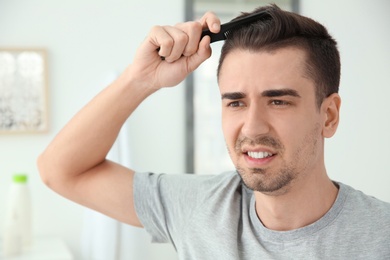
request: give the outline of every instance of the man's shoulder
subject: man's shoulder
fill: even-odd
[[[347,190],[348,197],[354,201],[356,203],[358,203],[363,204],[368,207],[376,207],[383,208],[389,210],[390,210],[390,203],[379,199],[364,192],[342,183],[339,184],[343,186],[343,188]]]
[[[236,171],[228,171],[217,174],[166,174],[144,173],[136,173],[135,178],[135,187],[148,187],[150,186],[155,187],[159,187],[163,189],[174,189],[186,193],[196,192],[200,190],[211,191],[216,192],[219,190],[224,190],[225,193],[228,189],[235,190],[241,188],[242,185],[240,177]]]
[[[390,224],[390,203],[379,199],[373,196],[367,194],[362,191],[353,188],[349,186],[344,184],[340,184],[347,192],[347,200],[345,206],[347,210],[356,214],[361,218],[367,217],[372,221],[375,219],[381,220],[381,222],[386,221]]]
[[[346,196],[343,206],[337,221],[338,225],[336,230],[334,230],[337,234],[341,234],[339,243],[350,243],[356,246],[356,250],[361,249],[359,257],[366,258],[366,257],[362,255],[366,254],[369,259],[387,259],[390,255],[389,247],[388,246],[390,238],[390,203],[380,200],[361,191],[341,183],[340,188],[344,189]]]

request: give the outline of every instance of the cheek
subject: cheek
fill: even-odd
[[[225,120],[222,120],[222,128],[224,136],[225,141],[230,148],[230,145],[233,134],[232,132],[233,132],[231,124]]]
[[[298,138],[295,139],[293,146],[296,147],[294,153],[294,157],[299,157],[308,164],[311,162],[316,162],[318,156],[321,152],[323,145],[321,137],[321,132],[319,124],[314,124],[314,127],[311,129],[306,129],[306,132],[302,131],[303,134]]]
[[[227,144],[228,148],[230,153],[233,153],[235,144],[240,132],[239,122],[238,122],[235,120],[233,120],[222,115],[222,128],[226,144]]]
[[[308,122],[308,120],[301,120],[301,118],[295,118],[295,120],[275,120],[273,126],[273,130],[276,138],[278,138],[285,148],[289,156],[295,157],[302,152],[307,149],[308,142],[311,143],[313,142],[317,131],[317,127],[313,128],[313,122]]]

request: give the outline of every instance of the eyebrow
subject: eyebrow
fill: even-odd
[[[292,89],[285,88],[287,89],[280,89],[266,90],[261,93],[262,96],[265,97],[274,97],[287,96],[300,97],[300,96],[296,90]]]
[[[300,96],[296,90],[287,88],[285,89],[278,89],[266,90],[261,93],[261,96],[266,97],[276,97],[287,96],[300,97]],[[233,100],[242,99],[246,97],[246,94],[242,92],[229,92],[221,95],[221,100],[226,99]]]
[[[221,99],[223,100],[224,99],[234,100],[241,99],[246,97],[246,94],[242,92],[228,92],[230,93],[225,93],[221,95]]]

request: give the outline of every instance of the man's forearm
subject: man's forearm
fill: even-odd
[[[141,102],[154,91],[146,88],[134,81],[131,72],[131,65],[123,74],[109,86],[100,93],[79,112],[74,117],[61,131],[43,153],[39,158],[38,163],[41,174],[44,180],[50,179],[54,175],[61,175],[61,178],[66,178],[81,174],[101,163],[105,158],[107,154],[114,142],[123,124]]]

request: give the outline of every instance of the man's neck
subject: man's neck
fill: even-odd
[[[326,176],[314,180],[308,181],[301,183],[294,183],[284,194],[274,195],[264,194],[259,192],[255,192],[256,204],[256,212],[258,217],[265,227],[272,230],[281,231],[291,230],[303,227],[315,222],[327,213],[332,206],[338,194],[338,189],[334,183]]]

